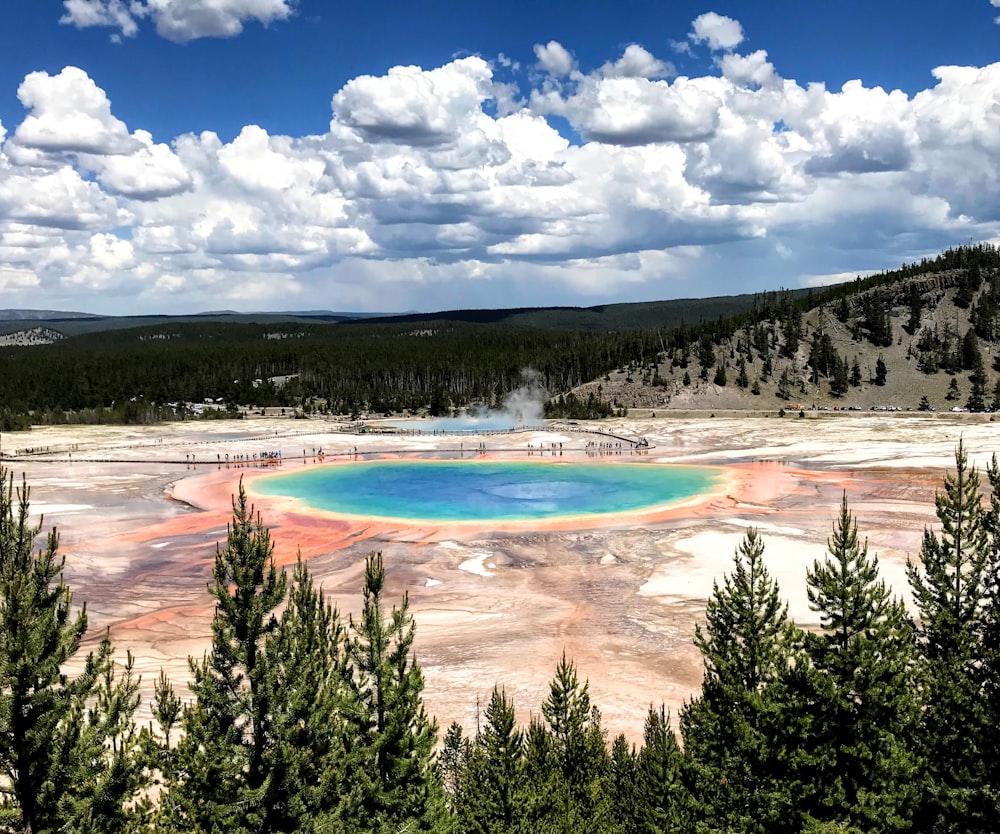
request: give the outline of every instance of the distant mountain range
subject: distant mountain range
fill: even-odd
[[[72,319],[102,318],[94,314],[80,312],[24,309],[0,309],[0,321],[40,321]]]
[[[448,321],[483,324],[495,324],[553,330],[570,330],[598,332],[669,328],[684,324],[691,325],[745,312],[759,300],[760,294],[597,305],[588,307],[561,306],[529,308],[465,309],[420,313],[341,312],[325,310],[260,312],[246,313],[224,310],[184,315],[165,315],[109,316],[86,313],[44,310],[0,310],[0,335],[18,332],[28,323],[46,322],[48,326],[66,336],[173,322],[202,322],[209,321],[265,324],[291,322],[336,324],[364,321],[374,323],[398,324]],[[809,290],[794,290],[788,292],[792,298],[805,295]]]
[[[153,315],[115,316],[66,311],[11,309],[0,309],[0,335],[12,334],[32,327],[43,322],[50,328],[67,337],[95,332],[133,328],[170,322],[207,322],[277,324],[290,322],[313,323],[336,323],[366,320],[386,315],[381,313],[361,313],[322,311],[300,311],[243,313],[232,311],[219,311],[182,315]]]

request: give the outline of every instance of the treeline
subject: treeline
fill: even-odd
[[[353,411],[396,412],[426,408],[435,392],[441,392],[449,409],[478,403],[500,406],[506,394],[519,386],[524,368],[537,369],[547,391],[565,391],[637,356],[655,355],[657,345],[651,333],[635,332],[592,334],[430,321],[417,330],[399,325],[350,324],[293,326],[220,324],[179,324],[79,336],[51,345],[0,351],[0,401],[14,415],[31,415],[36,422],[51,420],[54,413],[116,408],[127,401],[159,407],[172,402],[215,400],[255,406],[297,405],[348,414]]]
[[[362,614],[345,622],[325,600],[301,560],[290,577],[275,568],[271,536],[239,490],[225,545],[217,549],[210,592],[215,601],[210,649],[189,661],[191,700],[183,704],[162,672],[156,686],[150,727],[137,727],[138,688],[131,657],[118,666],[107,634],[74,678],[61,671],[79,652],[87,614],[73,608],[55,532],[35,551],[28,490],[3,474],[0,511],[0,831],[37,834],[61,832],[610,832],[758,832],[798,834],[892,832],[993,832],[1000,817],[1000,468],[994,460],[987,473],[991,495],[984,506],[979,477],[961,446],[936,502],[940,531],[925,531],[919,559],[907,566],[917,614],[915,622],[882,581],[844,499],[824,556],[807,571],[807,594],[821,625],[811,632],[795,626],[763,561],[764,540],[751,528],[737,549],[732,572],[716,585],[694,639],[706,666],[702,691],[682,708],[676,729],[663,707],[651,705],[639,747],[620,736],[609,742],[598,711],[570,659],[561,659],[542,707],[526,728],[517,725],[512,701],[498,685],[472,736],[453,723],[435,754],[438,727],[422,706],[423,675],[413,656],[414,625],[406,596],[390,610],[384,599],[385,568],[379,553],[366,559]]]

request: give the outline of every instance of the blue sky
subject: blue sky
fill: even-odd
[[[306,0],[22,0],[0,10],[0,307],[70,308],[113,313],[243,309],[427,310],[453,307],[576,304],[726,294],[819,283],[900,264],[957,243],[998,239],[1000,223],[1000,0],[938,2],[650,2],[347,4]]]

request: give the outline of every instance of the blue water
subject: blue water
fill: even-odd
[[[342,514],[401,519],[447,521],[530,520],[582,514],[612,514],[672,503],[709,491],[718,480],[717,469],[647,464],[591,463],[547,463],[524,461],[371,461],[314,468],[298,473],[262,477],[254,481],[254,491],[262,495],[295,497],[313,508]]]
[[[480,417],[471,416],[428,418],[407,420],[390,423],[393,427],[430,433],[438,432],[451,434],[460,433],[474,434],[478,432],[489,431],[501,431],[522,427],[526,425],[533,426],[540,425],[540,423],[526,423],[518,424],[516,418],[509,415],[491,414]]]

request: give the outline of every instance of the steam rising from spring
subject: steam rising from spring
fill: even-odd
[[[501,415],[509,418],[512,426],[532,425],[531,426],[541,425],[543,421],[544,405],[550,395],[544,386],[542,375],[534,369],[526,368],[521,371],[521,385],[510,393],[505,400]]]
[[[485,424],[507,427],[534,426],[542,426],[544,414],[544,405],[549,396],[543,382],[543,377],[537,370],[526,368],[521,371],[521,384],[507,395],[502,409],[477,408],[470,416],[474,426]]]

